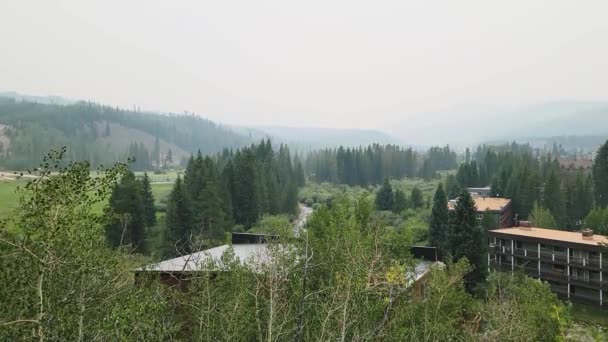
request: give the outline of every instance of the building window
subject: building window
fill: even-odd
[[[565,270],[565,266],[563,265],[553,265],[553,272],[564,274],[565,272],[566,274]]]

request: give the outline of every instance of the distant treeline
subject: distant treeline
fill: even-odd
[[[88,160],[95,168],[101,164],[110,164],[129,156],[128,146],[115,147],[113,151],[100,142],[100,138],[108,137],[125,139],[128,143],[142,143],[137,141],[132,141],[130,137],[116,137],[110,124],[140,131],[153,137],[156,141],[160,140],[173,145],[189,153],[195,153],[198,149],[204,154],[218,153],[225,148],[237,148],[249,143],[251,139],[240,135],[193,114],[181,115],[170,114],[166,115],[155,113],[132,111],[85,102],[68,105],[42,104],[15,100],[11,98],[0,97],[0,124],[5,125],[4,134],[10,141],[6,146],[0,146],[0,165],[9,168],[23,169],[32,167],[39,164],[48,149],[59,149],[64,146],[68,147],[66,157],[73,160]],[[156,147],[151,139],[145,147],[149,154],[149,159],[161,161],[154,155]]]
[[[558,162],[552,154],[539,154],[531,149],[529,145],[520,145],[514,143],[500,146],[481,146],[474,155],[471,161],[462,163],[459,167],[456,175],[447,177],[446,191],[449,198],[455,198],[463,187],[474,187],[491,186],[491,196],[511,198],[513,202],[513,211],[523,220],[534,216],[533,210],[536,204],[541,208],[549,211],[555,221],[556,227],[572,229],[578,228],[587,215],[594,208],[594,188],[591,170],[562,170]]]
[[[421,155],[409,148],[405,148],[395,145],[382,145],[374,144],[366,147],[348,148],[340,147],[336,149],[325,149],[309,153],[306,159],[306,169],[312,180],[320,182],[329,182],[364,186],[372,184],[380,184],[387,178],[391,179],[420,176],[427,179],[435,177],[437,171],[457,168],[456,153],[448,147],[433,147],[425,154]]]
[[[283,214],[295,215],[298,211],[297,193],[300,186],[304,185],[304,175],[302,165],[297,158],[293,160],[287,147],[282,144],[277,151],[273,150],[272,143],[268,140],[233,151],[226,151],[214,158],[204,157],[199,153],[188,161],[183,180],[178,178],[169,197],[166,216],[163,255],[169,256],[179,252],[189,251],[193,238],[200,237],[212,244],[222,243],[225,233],[232,230],[244,230],[249,228],[265,214]]]

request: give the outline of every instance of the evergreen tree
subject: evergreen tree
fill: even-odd
[[[486,210],[483,215],[480,223],[481,227],[483,227],[484,231],[492,230],[495,229],[499,228],[499,223],[497,220],[496,214],[493,213],[488,210]]]
[[[247,228],[251,227],[258,219],[261,213],[260,206],[259,181],[256,165],[255,158],[251,150],[244,150],[239,152],[235,155],[233,169],[233,175],[231,180],[232,194],[232,201],[235,223],[244,225]]]
[[[375,203],[377,210],[390,210],[393,208],[394,198],[393,190],[387,177],[382,186],[377,193]]]
[[[423,195],[420,189],[416,186],[412,189],[410,198],[411,206],[414,209],[418,209],[423,207],[424,205],[424,200]]]
[[[448,221],[449,214],[448,205],[448,200],[442,185],[440,182],[434,195],[433,204],[430,220],[429,231],[429,244],[436,247],[440,250],[445,252],[446,250],[448,239],[448,228],[449,230]]]
[[[595,188],[595,198],[596,204],[600,207],[608,207],[608,141],[603,145],[602,145],[598,151],[594,161],[593,168],[593,180]]]
[[[460,195],[456,204],[452,215],[450,215],[449,250],[454,260],[459,260],[465,256],[474,267],[474,269],[467,277],[467,289],[472,290],[475,284],[481,282],[485,279],[487,272],[487,256],[485,236],[483,229],[479,224],[477,217],[477,210],[474,202],[469,192],[465,190]]]
[[[154,196],[152,192],[149,176],[148,176],[147,172],[144,172],[144,175],[141,181],[141,193],[144,212],[145,222],[146,227],[153,227],[156,223],[156,212],[154,200]]]
[[[555,218],[558,225],[563,226],[564,224],[565,204],[562,190],[560,181],[555,171],[551,171],[545,185],[543,196],[543,207],[549,210],[554,218]]]
[[[535,227],[544,228],[549,228],[553,229],[558,228],[556,221],[550,211],[550,210],[540,207],[536,202],[530,215],[530,220]]]
[[[124,175],[119,183],[114,186],[108,203],[107,212],[112,219],[105,229],[107,240],[111,246],[116,247],[129,245],[135,252],[142,253],[146,253],[145,226],[146,219],[144,212],[144,205],[142,200],[141,187],[135,176],[131,171],[127,171]]]
[[[153,158],[154,166],[158,168],[159,166],[160,168],[160,145],[158,136],[155,137],[153,152],[152,156]]]
[[[165,168],[168,168],[172,166],[173,164],[173,154],[171,149],[168,149],[165,159]]]
[[[445,193],[449,200],[450,199],[455,199],[462,190],[462,188],[453,174],[449,174],[446,179]]]
[[[192,242],[198,233],[194,229],[194,224],[192,208],[188,192],[186,190],[180,176],[179,175],[168,198],[167,206],[167,210],[165,218],[165,228],[163,242],[164,244],[162,253],[164,258],[166,258],[178,255],[188,254],[192,252]]]
[[[589,212],[584,221],[585,227],[593,229],[596,233],[604,235],[608,235],[608,208],[595,208]]]
[[[405,193],[399,189],[397,189],[394,195],[393,212],[398,213],[400,213],[406,209],[407,209],[407,199]]]
[[[297,156],[296,156],[294,164],[295,164],[295,174],[296,184],[299,188],[300,187],[305,185],[305,177],[303,168],[302,164]]]

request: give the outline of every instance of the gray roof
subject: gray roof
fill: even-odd
[[[407,279],[407,286],[409,286],[413,283],[417,282],[423,277],[430,271],[432,267],[444,267],[445,265],[444,263],[437,261],[433,261],[421,260],[417,262],[417,263],[413,272],[409,270],[406,275]]]
[[[222,261],[222,257],[226,251],[232,248],[236,259],[243,265],[252,265],[256,266],[266,263],[271,259],[268,244],[238,244],[230,245],[226,244],[217,247],[167,260],[138,268],[134,271],[169,272],[187,272],[198,271],[221,270],[224,266]]]

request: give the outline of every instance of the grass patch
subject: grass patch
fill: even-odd
[[[608,327],[608,311],[595,307],[589,305],[585,305],[574,303],[573,302],[571,310],[571,315],[574,322],[590,324]]]
[[[19,180],[15,181],[0,181],[0,219],[6,219],[14,210],[18,208],[19,193],[16,191],[18,187],[24,187],[27,181],[23,180]],[[162,200],[166,199],[172,188],[173,184],[167,183],[153,183],[151,186],[156,205],[160,205]],[[95,213],[102,213],[103,209],[106,205],[107,201],[96,203],[93,209]]]

